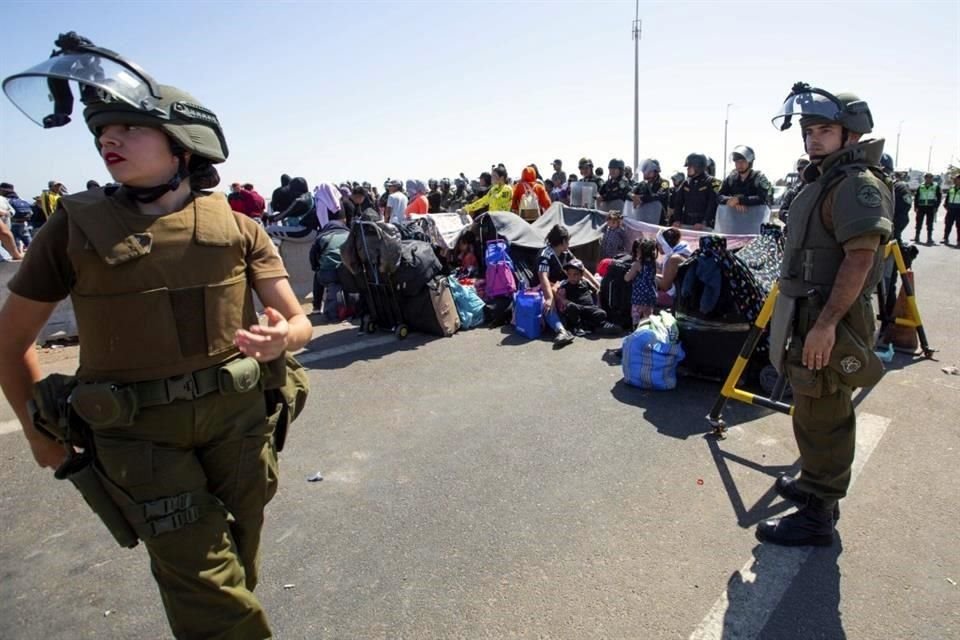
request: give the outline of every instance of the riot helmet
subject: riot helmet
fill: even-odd
[[[219,183],[219,176],[212,165],[225,161],[229,153],[225,138],[216,115],[188,94],[174,87],[159,84],[141,68],[113,51],[95,46],[91,41],[73,32],[58,36],[55,49],[48,60],[21,73],[10,76],[3,81],[3,90],[11,101],[29,118],[45,128],[64,126],[70,122],[74,104],[73,82],[84,109],[84,118],[99,150],[101,128],[116,124],[136,125],[157,128],[168,136],[172,152],[179,160],[179,170],[166,183],[152,187],[126,187],[130,194],[139,202],[151,202],[178,188],[185,177],[191,177],[191,187],[198,189],[211,188]],[[192,154],[188,165],[186,151]]]
[[[661,169],[659,162],[656,159],[648,158],[643,160],[640,164],[640,170],[642,174],[652,173],[650,172],[660,173]]]
[[[223,133],[216,115],[188,94],[173,87],[159,84],[139,66],[110,50],[95,46],[91,41],[73,32],[59,35],[55,43],[57,48],[48,60],[25,71],[8,77],[3,82],[3,90],[14,105],[30,119],[45,128],[62,126],[70,123],[75,97],[70,82],[76,83],[81,103],[85,105],[84,117],[90,130],[96,137],[99,128],[108,124],[133,124],[160,128],[182,148],[215,163],[225,162],[229,152]]]
[[[895,171],[894,161],[892,156],[887,153],[882,153],[880,160],[880,165],[884,172],[888,176],[892,175]]]
[[[710,156],[706,156],[706,166],[705,170],[708,175],[712,176],[716,176],[716,164],[714,160]]]
[[[439,185],[438,180],[432,178],[428,180],[428,188],[431,190],[437,189]]]
[[[743,145],[737,145],[730,154],[730,161],[735,162],[740,159],[746,160],[751,167],[755,160],[755,153],[751,147]]]
[[[873,118],[867,103],[851,93],[840,93],[835,95],[806,83],[798,82],[793,85],[792,90],[772,119],[774,126],[782,131],[791,127],[793,116],[799,116],[801,128],[816,124],[840,124],[846,132],[865,134],[870,133],[873,128]]]
[[[686,167],[693,167],[701,171],[705,171],[708,165],[708,159],[706,155],[698,153],[691,153],[686,158],[684,165]]]
[[[623,171],[625,167],[625,163],[624,160],[614,158],[609,161],[608,165],[608,169],[618,169],[621,171]]]
[[[805,154],[796,161],[795,169],[798,173],[802,173],[810,164],[810,158]]]

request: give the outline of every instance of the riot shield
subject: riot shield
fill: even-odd
[[[631,201],[627,201],[624,206],[623,212],[625,218],[632,219],[651,224],[659,225],[663,209],[662,204],[658,201],[642,204],[636,207]]]
[[[574,207],[593,209],[596,207],[597,188],[595,183],[586,181],[577,181],[571,185],[570,205]]]
[[[771,210],[767,205],[757,205],[746,207],[745,211],[739,211],[726,205],[720,205],[717,209],[714,229],[715,233],[740,235],[751,234],[759,234],[761,225],[769,222]]]

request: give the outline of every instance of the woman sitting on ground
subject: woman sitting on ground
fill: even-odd
[[[543,305],[546,324],[555,332],[554,344],[558,347],[564,346],[574,341],[574,337],[564,326],[556,309],[556,294],[560,283],[566,279],[565,265],[575,259],[569,248],[570,233],[565,226],[557,224],[547,233],[547,246],[541,251],[538,260],[538,272],[539,284],[544,298]],[[599,291],[599,284],[591,272],[587,269],[582,275],[595,289]]]
[[[681,232],[674,227],[660,230],[656,238],[659,253],[664,256],[662,271],[656,278],[658,291],[657,300],[657,305],[663,307],[672,306],[676,293],[675,282],[679,267],[691,254],[691,250],[686,242],[681,241]]]

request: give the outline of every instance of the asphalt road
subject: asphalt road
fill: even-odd
[[[314,391],[281,456],[281,490],[267,511],[260,594],[278,638],[778,638],[960,639],[960,559],[956,489],[960,377],[944,374],[940,367],[960,364],[960,248],[924,248],[915,266],[920,307],[938,362],[898,355],[879,386],[857,395],[860,424],[855,484],[844,505],[837,544],[829,549],[788,550],[759,546],[751,531],[759,520],[789,508],[770,489],[777,474],[798,468],[789,418],[736,403],[728,407],[729,439],[711,440],[704,417],[718,393],[718,384],[684,378],[674,392],[646,392],[626,386],[604,352],[619,345],[617,339],[582,339],[558,352],[546,341],[526,342],[504,329],[476,329],[445,339],[358,336],[350,325],[319,328],[306,356]],[[0,637],[14,639],[163,638],[169,633],[142,547],[132,551],[117,548],[71,486],[34,467],[23,438],[11,428],[9,407],[1,406],[0,434]],[[323,482],[305,481],[319,470]]]

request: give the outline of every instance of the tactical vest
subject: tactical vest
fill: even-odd
[[[182,210],[158,217],[142,215],[122,194],[105,195],[101,190],[63,197],[60,201],[69,218],[68,256],[76,273],[71,295],[81,338],[79,377],[81,381],[139,382],[184,374],[222,363],[239,353],[233,342],[235,331],[258,322],[247,277],[246,247],[235,215],[222,194],[200,194]]]
[[[948,190],[947,203],[952,204],[960,205],[960,187],[952,187]]]
[[[845,256],[842,244],[838,242],[833,232],[822,223],[821,208],[825,197],[845,180],[869,170],[865,164],[849,164],[831,170],[801,190],[790,206],[790,230],[786,239],[780,277],[780,290],[784,295],[796,298],[806,297],[811,290],[817,291],[823,304],[828,300],[837,274]],[[874,256],[874,264],[863,286],[861,294],[866,294],[874,289],[882,276],[882,245]],[[881,209],[877,208],[878,215],[882,216]]]
[[[917,191],[917,202],[919,206],[934,206],[936,203],[936,195],[937,185],[933,184],[929,185],[921,184]]]

